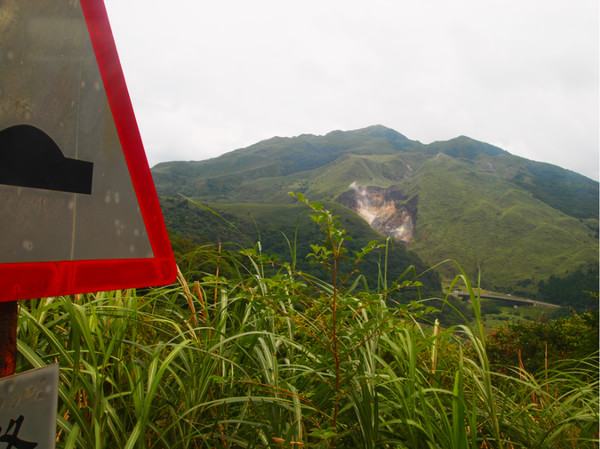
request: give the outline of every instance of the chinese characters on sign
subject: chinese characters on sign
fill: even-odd
[[[16,420],[11,419],[7,429],[5,433],[0,435],[0,443],[6,443],[6,449],[32,449],[37,447],[39,443],[21,440],[18,436],[19,431],[22,425],[24,420],[24,416],[20,415]],[[0,434],[2,431],[2,427],[0,427]],[[8,432],[13,431],[12,434]]]

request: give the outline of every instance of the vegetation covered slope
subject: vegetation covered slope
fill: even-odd
[[[570,216],[533,196],[530,192],[506,182],[493,173],[481,171],[471,167],[464,167],[462,162],[446,156],[427,161],[420,174],[417,237],[411,247],[429,261],[458,257],[473,275],[480,269],[484,284],[493,289],[526,291],[551,274],[562,274],[573,268],[592,263],[598,258],[597,235],[581,219]]]
[[[201,206],[185,199],[161,198],[161,205],[169,231],[174,238],[173,244],[175,252],[179,250],[179,243],[176,236],[201,244],[221,242],[223,248],[236,250],[255,247],[260,253],[278,256],[278,263],[289,262],[294,269],[317,276],[320,270],[305,257],[311,252],[311,245],[321,239],[318,226],[308,218],[305,208],[298,204],[229,204],[209,203]],[[390,282],[397,278],[410,266],[414,266],[417,273],[423,273],[427,267],[416,253],[407,249],[404,245],[391,243],[385,248],[369,254],[360,268],[370,289],[376,288],[379,277],[379,272],[387,263],[387,272]],[[373,240],[385,240],[362,220],[358,220],[353,212],[340,204],[324,203],[335,212],[340,224],[354,237],[346,243],[350,251],[358,252]],[[441,291],[440,279],[433,271],[421,276],[420,280],[424,285],[424,291],[430,293]],[[198,260],[182,268],[196,270],[202,261]],[[185,246],[182,253],[193,249]],[[202,229],[202,235],[198,235],[198,229]]]
[[[458,259],[472,276],[482,271],[482,285],[501,290],[534,293],[539,282],[553,276],[564,276],[567,271],[598,262],[598,183],[562,168],[517,157],[497,147],[462,136],[448,141],[423,144],[382,126],[374,126],[360,130],[345,132],[335,131],[324,136],[304,135],[292,138],[273,138],[207,161],[162,163],[152,169],[159,195],[172,196],[183,194],[203,202],[285,204],[291,201],[288,192],[301,192],[312,200],[341,202],[346,206],[357,203],[350,185],[376,187],[385,198],[386,192],[393,191],[393,203],[398,212],[407,211],[414,229],[408,244],[429,264],[433,265],[447,258]],[[199,222],[198,234],[205,232]]]

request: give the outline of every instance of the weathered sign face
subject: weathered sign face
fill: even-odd
[[[10,264],[10,278],[25,265],[15,268],[15,264],[61,263],[45,267],[66,267],[65,262],[144,260],[173,259],[167,244],[159,242],[167,236],[158,204],[102,1],[49,0],[32,2],[5,0],[0,6],[0,264]],[[135,279],[130,286],[164,283],[174,275],[174,267],[170,267],[168,276],[162,273],[154,280]],[[13,286],[14,299],[23,299],[22,287]],[[103,288],[109,289],[129,286],[120,280]],[[35,296],[58,294],[55,287],[46,292],[29,293]],[[65,276],[75,277],[73,264]],[[81,291],[77,286],[61,293]],[[54,277],[45,284],[57,284]]]
[[[1,241],[0,263],[121,258],[145,258],[153,255],[114,121],[80,4],[63,0],[38,2],[3,2],[3,20],[0,24],[0,46],[2,50],[0,73],[0,216]]]

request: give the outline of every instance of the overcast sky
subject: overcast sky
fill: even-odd
[[[208,159],[277,135],[289,137],[305,133],[324,134],[335,129],[351,130],[380,123],[424,144],[464,135],[499,146],[513,154],[561,166],[599,180],[599,0],[367,0],[215,0],[105,0],[113,32],[150,165],[163,161]]]

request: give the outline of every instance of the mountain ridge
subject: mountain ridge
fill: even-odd
[[[472,272],[485,266],[486,281],[490,286],[518,288],[595,261],[598,253],[598,183],[582,175],[550,164],[533,161],[514,155],[498,147],[465,136],[424,144],[384,126],[377,125],[352,131],[332,131],[322,136],[305,134],[295,137],[275,137],[206,161],[160,163],[152,171],[159,194],[163,196],[183,195],[204,202],[282,204],[292,201],[287,192],[300,192],[313,201],[332,201],[352,207],[359,216],[361,203],[363,218],[381,233],[402,240],[432,265],[447,258],[463,259]],[[513,269],[505,268],[506,263],[516,265]],[[530,255],[541,254],[538,262]]]

